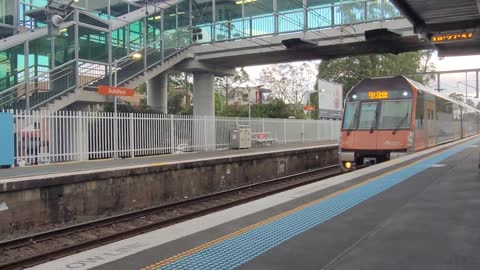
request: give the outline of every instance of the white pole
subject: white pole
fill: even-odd
[[[247,87],[248,95],[248,107],[249,111],[248,109],[249,119],[249,124],[251,127],[251,98],[250,89],[251,88]]]
[[[118,126],[117,103],[117,96],[115,96],[114,99],[114,129],[113,133],[114,139],[114,154],[113,158],[116,159],[118,158],[118,136],[117,138],[118,130]],[[117,87],[117,60],[115,60],[114,63],[114,86]]]
[[[317,91],[317,120],[320,120],[320,91]]]

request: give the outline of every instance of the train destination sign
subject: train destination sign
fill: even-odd
[[[369,98],[372,99],[387,99],[389,98],[389,94],[388,91],[382,90],[378,91],[369,91],[368,94]]]
[[[99,87],[98,85],[98,90],[99,94],[113,96],[134,96],[135,92],[135,90],[130,88],[119,87],[115,87],[109,86],[100,85]]]
[[[438,43],[452,41],[468,40],[473,38],[473,32],[462,32],[464,33],[460,33],[446,34],[434,36],[433,35],[432,40],[434,43]]]

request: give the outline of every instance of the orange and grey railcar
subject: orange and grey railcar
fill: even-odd
[[[426,86],[402,76],[395,77],[373,78],[364,79],[350,90],[346,97],[342,121],[342,127],[339,145],[339,159],[341,167],[346,171],[386,161],[397,157],[445,143],[450,142],[480,133],[480,110],[459,101],[449,98]]]

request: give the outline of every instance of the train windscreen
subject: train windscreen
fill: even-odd
[[[412,102],[408,100],[408,101],[404,100],[400,101],[393,101],[387,100],[389,101],[382,101],[379,125],[379,129],[396,129],[409,128],[411,123]]]

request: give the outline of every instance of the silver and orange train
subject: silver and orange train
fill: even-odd
[[[392,77],[364,79],[350,90],[346,97],[339,148],[339,160],[342,168],[346,171],[389,160],[410,153],[478,134],[480,130],[480,111],[462,102],[449,98],[426,86],[402,76]]]

